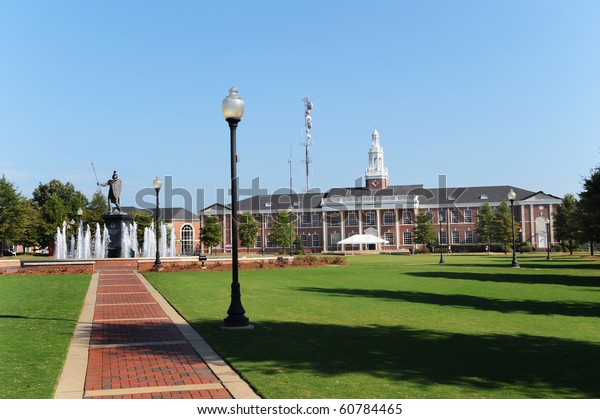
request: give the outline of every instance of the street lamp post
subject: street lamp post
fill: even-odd
[[[79,217],[79,223],[81,227],[82,225],[82,219],[83,211],[81,207],[77,210],[77,214]]]
[[[293,213],[293,207],[291,203],[288,209],[289,219],[290,220],[289,225],[289,242],[290,240],[289,249],[289,253],[290,257],[293,257],[293,247],[292,249],[293,243],[292,244],[293,234],[293,223],[292,219]],[[291,193],[290,196],[291,198]]]
[[[159,192],[161,188],[162,183],[158,175],[153,182],[153,187],[156,192],[156,200],[155,223],[155,228],[156,250],[156,256],[153,268],[154,271],[159,271],[163,269],[160,258],[159,241],[159,235],[160,229],[158,224],[159,216]]]
[[[442,236],[443,229],[442,226],[442,220],[438,213],[439,228],[440,230],[439,237],[440,253],[440,257],[439,264],[445,264],[445,262],[443,256]]]
[[[244,112],[244,101],[238,96],[236,87],[232,87],[229,91],[229,95],[222,101],[222,111],[225,118],[229,125],[230,130],[231,166],[231,194],[232,198],[231,213],[232,220],[231,225],[232,261],[232,272],[231,299],[229,308],[227,312],[228,317],[224,319],[222,329],[245,329],[252,328],[245,313],[241,300],[240,286],[238,276],[239,268],[238,263],[238,180],[236,167],[238,158],[236,152],[236,130]]]
[[[519,268],[519,266],[516,255],[515,235],[514,216],[514,202],[516,198],[516,194],[512,188],[508,194],[508,198],[511,204],[511,212],[512,234],[512,261],[511,266],[515,268]]]
[[[551,260],[552,260],[551,256],[551,252],[550,233],[550,220],[548,217],[546,220],[546,226],[547,240],[546,238],[547,244],[547,256],[546,260],[550,261]]]

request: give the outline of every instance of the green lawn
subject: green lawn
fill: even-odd
[[[545,262],[545,255],[518,255],[522,269],[510,269],[510,255],[446,255],[446,265],[439,265],[437,256],[402,256],[379,255],[348,257],[348,266],[240,271],[244,307],[255,329],[250,331],[221,331],[220,326],[228,308],[231,276],[230,272],[147,273],[152,283],[222,356],[266,398],[600,398],[600,278],[600,262],[581,257],[554,256],[555,261]]]
[[[0,276],[0,398],[6,399],[45,398],[52,397],[62,369],[75,326],[80,314],[84,299],[90,280],[90,275],[40,275],[20,276]]]

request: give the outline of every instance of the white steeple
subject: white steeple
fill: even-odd
[[[365,175],[367,183],[367,187],[383,188],[387,187],[388,170],[384,165],[384,153],[379,141],[379,132],[375,129],[372,134],[372,143],[369,152],[369,166],[366,171]]]

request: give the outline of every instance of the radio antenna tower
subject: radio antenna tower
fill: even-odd
[[[302,144],[305,148],[305,159],[301,162],[305,163],[306,189],[307,193],[310,189],[310,165],[312,162],[310,155],[310,147],[312,144],[312,139],[311,135],[312,123],[311,111],[313,108],[313,104],[308,96],[303,99],[305,107],[305,128],[304,143]]]

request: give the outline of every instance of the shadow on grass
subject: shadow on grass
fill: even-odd
[[[521,312],[536,315],[560,315],[569,316],[600,317],[600,304],[596,303],[566,302],[548,302],[529,300],[506,300],[455,294],[447,295],[422,292],[379,290],[326,288],[307,287],[297,289],[301,291],[323,293],[337,296],[378,298],[388,300],[456,307],[469,308],[480,310],[507,313]]]
[[[600,345],[571,340],[525,335],[475,335],[415,330],[399,326],[393,327],[375,325],[356,327],[328,324],[309,324],[289,322],[256,322],[254,331],[246,333],[224,333],[218,329],[219,322],[207,321],[192,324],[235,368],[239,365],[259,374],[280,374],[284,371],[299,371],[332,376],[351,373],[361,373],[399,382],[398,392],[410,382],[425,386],[444,384],[464,387],[464,393],[457,397],[485,397],[486,391],[496,390],[489,397],[532,398],[600,398],[600,388],[597,384],[597,378],[600,373],[600,365],[597,361]],[[436,397],[426,393],[422,397]]]
[[[600,278],[565,275],[545,274],[541,275],[531,274],[524,274],[509,272],[500,274],[496,273],[454,272],[445,271],[433,272],[434,271],[425,272],[408,272],[404,274],[416,277],[429,278],[459,280],[469,280],[487,282],[518,283],[525,284],[544,284],[573,286],[596,287],[600,287]]]

